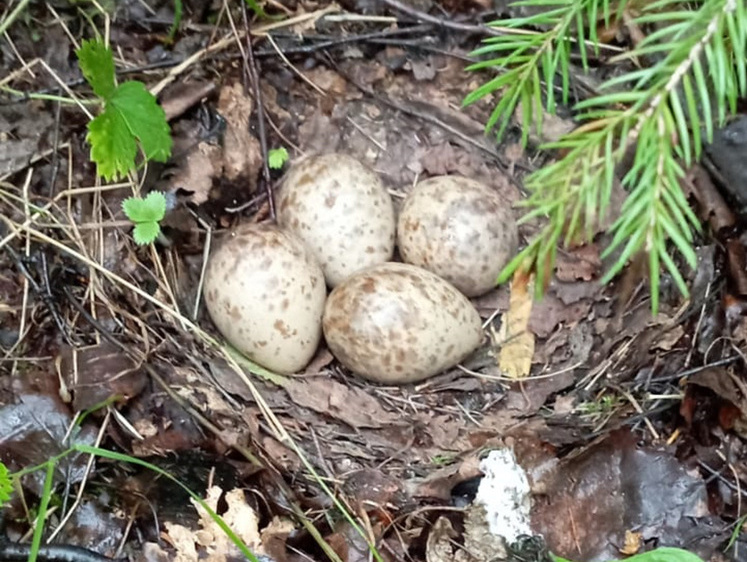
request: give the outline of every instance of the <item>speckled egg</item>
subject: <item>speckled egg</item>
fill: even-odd
[[[450,284],[429,271],[406,264],[389,262],[368,268],[353,275],[333,290],[326,303],[323,321],[324,335],[330,350],[341,363],[357,375],[376,382],[388,384],[402,384],[420,381],[455,365],[478,347],[482,339],[481,321],[478,313],[466,297]]]
[[[517,251],[518,241],[517,226],[509,205],[491,188],[477,181],[459,176],[438,176],[419,182],[406,197],[398,222],[397,242],[403,261],[429,270],[450,282],[466,295],[471,297],[481,295],[495,286],[499,273]]]
[[[207,309],[215,325],[227,341],[252,360],[266,368],[279,373],[290,373],[302,370],[314,355],[321,337],[321,322],[326,295],[326,288],[321,268],[304,244],[293,235],[269,224],[245,224],[229,235],[212,254],[207,265],[204,286],[204,296]]]
[[[391,260],[394,251],[396,222],[391,198],[379,177],[371,170],[353,157],[338,152],[309,158],[292,167],[277,196],[278,223],[304,241],[322,267],[328,285],[333,288],[353,273],[369,266]]]

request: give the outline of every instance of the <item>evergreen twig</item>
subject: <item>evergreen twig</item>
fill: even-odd
[[[645,251],[649,256],[652,310],[657,311],[661,266],[667,270],[683,295],[688,295],[686,283],[670,251],[670,241],[691,268],[696,264],[692,232],[701,228],[679,185],[685,168],[700,157],[703,143],[712,140],[714,125],[720,126],[736,109],[737,98],[747,95],[747,8],[742,0],[702,0],[698,2],[657,0],[644,6],[631,22],[649,33],[641,43],[624,55],[631,59],[655,61],[651,64],[610,79],[601,86],[599,95],[574,105],[582,124],[577,130],[542,148],[563,150],[565,156],[528,176],[524,182],[531,196],[523,203],[528,209],[523,222],[542,215],[548,222],[536,237],[503,271],[499,281],[506,281],[519,267],[535,269],[540,281],[534,285],[541,294],[554,266],[557,247],[591,239],[602,217],[609,211],[615,168],[631,145],[636,142],[633,164],[621,182],[630,193],[610,231],[613,239],[602,255],[619,254],[601,281],[609,282],[637,252]],[[562,102],[567,104],[571,81],[570,58],[573,52],[579,53],[584,71],[588,69],[588,48],[598,53],[599,45],[596,29],[600,18],[607,25],[621,16],[633,2],[620,0],[613,11],[610,0],[525,0],[516,4],[547,8],[536,15],[491,23],[517,32],[488,39],[473,55],[498,55],[474,65],[470,69],[497,67],[502,73],[470,94],[464,103],[471,103],[500,90],[500,98],[486,126],[501,138],[520,102],[524,145],[531,127],[541,132],[543,110],[553,114],[556,102],[553,89],[559,82]],[[527,33],[526,26],[546,30]]]

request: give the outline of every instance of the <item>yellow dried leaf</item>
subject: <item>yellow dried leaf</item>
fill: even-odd
[[[535,347],[534,334],[528,330],[528,325],[533,303],[532,295],[533,277],[528,277],[524,274],[518,272],[514,275],[511,285],[509,304],[509,309],[505,315],[500,332],[500,339],[502,343],[499,356],[499,368],[508,377],[518,379],[524,378],[529,375]]]

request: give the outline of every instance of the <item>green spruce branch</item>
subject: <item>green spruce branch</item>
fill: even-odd
[[[617,255],[602,281],[607,282],[618,274],[630,259],[642,251],[648,253],[653,311],[657,310],[662,265],[685,296],[689,291],[670,249],[670,242],[691,268],[696,264],[692,233],[701,227],[679,186],[686,167],[701,156],[703,143],[712,139],[714,125],[722,125],[729,114],[735,114],[737,99],[747,93],[747,9],[742,0],[703,0],[699,2],[660,0],[644,5],[631,22],[648,33],[643,41],[623,56],[638,61],[652,61],[649,65],[612,78],[600,86],[600,94],[575,105],[580,128],[543,148],[561,150],[565,156],[528,176],[524,183],[531,196],[524,203],[528,210],[522,221],[546,216],[546,225],[524,250],[503,270],[499,282],[507,280],[519,267],[535,270],[540,282],[535,284],[540,296],[553,267],[558,246],[590,240],[609,209],[616,165],[620,163],[628,148],[635,145],[633,164],[621,181],[629,194],[611,231],[612,240],[602,256]],[[546,8],[536,15],[494,22],[517,32],[487,40],[474,54],[495,56],[474,65],[470,69],[499,68],[501,74],[476,90],[465,100],[467,104],[499,91],[500,99],[487,124],[501,138],[520,103],[524,144],[532,126],[541,132],[543,110],[554,113],[557,87],[561,102],[567,103],[572,79],[570,61],[573,53],[580,58],[582,70],[588,70],[588,50],[598,53],[602,47],[595,32],[600,18],[607,25],[622,14],[632,2],[621,0],[612,12],[610,0],[528,0],[516,4]],[[537,28],[546,30],[527,34],[526,28]]]

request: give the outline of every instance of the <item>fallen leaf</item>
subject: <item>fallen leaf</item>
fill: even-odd
[[[701,219],[708,221],[713,231],[717,233],[726,228],[732,227],[736,222],[736,216],[714,184],[706,170],[701,165],[695,164],[682,182],[685,191],[691,191],[698,203],[698,209]]]
[[[426,562],[453,562],[455,558],[456,541],[458,534],[447,517],[440,516],[433,525],[428,536],[426,547]]]
[[[559,298],[563,304],[570,305],[585,299],[595,299],[602,293],[602,285],[597,281],[582,281],[562,282],[554,278],[551,282],[549,290]]]
[[[432,81],[436,76],[436,66],[431,58],[428,58],[423,60],[412,60],[410,64],[413,75],[416,81]]]
[[[587,244],[570,250],[559,252],[555,266],[557,279],[562,282],[585,281],[590,281],[598,275],[602,265],[599,252],[599,247],[595,244]]]
[[[249,132],[249,123],[254,105],[252,98],[244,94],[242,84],[236,83],[222,89],[219,96],[218,111],[226,121],[226,128],[224,136],[223,153],[224,175],[229,180],[234,180],[240,177],[248,179],[247,191],[252,192],[255,186],[258,172],[262,164],[259,141]]]
[[[501,326],[500,337],[499,369],[509,377],[516,379],[524,378],[529,374],[535,347],[534,335],[528,330],[529,319],[531,314],[533,301],[531,293],[531,278],[515,275],[511,285],[508,311],[504,316],[504,321]]]
[[[495,535],[491,531],[485,508],[482,504],[474,503],[467,508],[464,523],[464,538],[465,550],[470,553],[469,562],[490,562],[494,560],[505,560],[509,559],[506,551],[504,538]]]
[[[641,548],[642,544],[642,534],[639,532],[635,532],[630,530],[626,530],[625,534],[625,538],[623,546],[620,550],[620,553],[629,556],[636,554]]]
[[[691,535],[701,533],[704,523],[698,519],[708,516],[707,492],[704,480],[689,470],[671,451],[649,447],[639,447],[637,435],[628,430],[618,430],[561,460],[541,497],[536,496],[532,508],[532,524],[534,532],[544,536],[551,551],[559,556],[575,560],[610,560],[618,558],[620,545],[624,544],[624,530],[633,528],[641,532],[643,541],[657,540],[661,544],[687,544]]]
[[[322,414],[331,416],[355,428],[378,428],[401,423],[402,419],[399,415],[384,410],[378,400],[360,388],[341,384],[333,380],[319,378],[309,381],[293,380],[286,388],[291,400],[300,406],[308,408]]]
[[[181,116],[189,109],[214,92],[216,87],[215,82],[193,82],[185,83],[181,82],[173,84],[166,88],[160,97],[161,99],[160,104],[166,115],[167,120],[171,120]]]
[[[536,413],[545,403],[550,396],[572,385],[575,381],[574,371],[566,370],[554,376],[545,378],[526,378],[514,383],[514,388],[510,389],[506,396],[505,405],[508,410],[516,412],[522,416],[528,416]]]
[[[178,524],[167,521],[164,523],[166,531],[162,533],[162,538],[172,544],[177,551],[175,562],[193,562],[197,560],[208,562],[226,562],[230,560],[239,559],[240,555],[238,548],[218,524],[200,504],[192,499],[191,502],[199,514],[201,528],[195,531]],[[256,513],[246,501],[244,490],[235,489],[225,493],[216,485],[208,489],[204,502],[215,512],[218,510],[218,502],[222,497],[228,506],[222,517],[224,522],[246,545],[254,555],[260,555],[264,552],[259,531],[259,519]]]
[[[169,183],[171,190],[182,189],[188,192],[192,203],[199,205],[207,201],[213,186],[213,180],[221,175],[223,160],[223,150],[218,146],[204,141],[198,143],[189,150],[181,165],[170,179]],[[177,227],[185,225],[166,223],[168,225]]]
[[[318,374],[335,359],[334,357],[327,347],[322,346],[317,352],[305,369],[304,373],[307,375],[314,375]]]
[[[79,348],[64,348],[60,357],[60,373],[73,396],[73,405],[76,411],[84,411],[114,397],[121,401],[126,401],[141,393],[147,382],[147,378],[143,370],[116,346],[105,341],[98,345]]]
[[[17,403],[0,407],[0,457],[11,472],[48,462],[51,457],[61,454],[75,444],[94,445],[96,431],[86,423],[71,435],[69,431],[74,421],[68,408],[57,396],[46,396],[38,394],[21,394],[16,397]],[[83,479],[88,472],[85,467],[86,459],[79,455],[62,455],[54,472],[56,482],[61,479],[74,484]],[[35,493],[41,496],[44,480],[44,471],[33,471],[23,483]]]
[[[670,351],[685,334],[684,328],[680,325],[676,325],[669,329],[665,329],[662,334],[655,338],[651,344],[651,349],[659,349],[665,351]]]
[[[583,300],[567,305],[562,302],[559,298],[552,293],[547,293],[540,301],[534,304],[528,326],[530,331],[540,338],[547,338],[556,329],[558,325],[574,325],[588,316],[593,304],[587,300]]]
[[[731,280],[736,294],[742,296],[747,295],[747,257],[744,246],[739,239],[729,238],[726,243],[727,255],[727,260],[729,272],[729,277]]]

